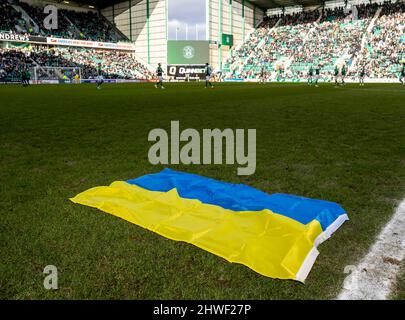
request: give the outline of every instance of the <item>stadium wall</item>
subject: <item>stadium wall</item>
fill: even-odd
[[[102,9],[101,13],[132,41],[135,45],[136,51],[136,55],[153,66],[156,66],[159,62],[166,66],[167,54],[166,44],[167,40],[167,0],[144,0],[140,1],[134,0],[128,0]]]
[[[207,0],[206,19],[207,37],[210,42],[210,62],[214,69],[222,69],[222,65],[229,56],[233,49],[245,41],[258,23],[262,21],[265,14],[263,10],[252,3],[244,0]],[[222,37],[222,33],[233,35],[233,47],[221,46]]]

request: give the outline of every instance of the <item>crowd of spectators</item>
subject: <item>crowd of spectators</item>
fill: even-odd
[[[21,20],[21,14],[16,11],[6,0],[0,0],[0,31],[5,31],[14,30],[16,25],[17,23],[18,25],[20,18]]]
[[[329,14],[324,16],[325,20],[321,23],[317,25],[300,51],[292,57],[291,70],[295,79],[304,76],[310,65],[317,65],[321,66],[324,75],[332,75],[334,71],[334,67],[337,62],[342,59],[349,62],[352,56],[360,50],[362,37],[368,25],[369,19],[365,19],[352,21],[350,15],[342,14],[342,10],[338,9],[329,12]]]
[[[86,12],[82,12],[70,10],[61,10],[61,13],[65,15],[76,27],[80,31],[79,36],[81,38],[85,38],[90,40],[97,41],[116,42],[120,40],[124,40],[119,35],[116,30],[112,25],[108,23],[106,19],[97,13],[90,11]]]
[[[47,68],[41,71],[41,67],[62,67],[71,69],[75,68],[81,68],[81,77],[84,79],[93,79],[97,77],[97,69],[98,63],[101,63],[104,77],[108,79],[152,79],[153,73],[134,57],[133,53],[129,52],[110,50],[101,50],[78,48],[56,47],[52,48],[45,46],[34,46],[27,48],[11,48],[13,49],[0,48],[0,80],[10,79],[9,80],[18,79],[19,73],[23,67],[31,70],[37,66],[38,75],[39,79],[46,79],[46,72]]]
[[[380,6],[378,3],[372,3],[364,4],[365,3],[356,6],[358,14],[357,12],[357,15],[358,19],[371,18],[373,17]]]
[[[89,79],[97,77],[98,62],[102,64],[103,71],[105,78],[139,79],[152,77],[151,71],[135,58],[133,53],[121,51],[77,48],[37,46],[30,46],[25,48],[0,49],[0,79],[19,79],[21,70],[26,69],[32,70],[36,66],[37,76],[46,78],[50,71],[39,67],[51,67],[80,68],[82,77]],[[50,30],[44,28],[43,22],[47,14],[43,12],[43,7],[36,6],[17,0],[0,0],[0,30],[44,36],[53,36],[65,38],[82,39],[97,41],[115,42],[126,39],[103,17],[94,11],[76,11],[63,9],[58,11],[58,28]]]
[[[233,55],[227,62],[229,66],[229,71],[233,76],[249,78],[255,78],[261,73],[262,65],[268,73],[275,70],[277,62],[286,63],[290,57],[298,53],[301,49],[305,41],[305,37],[314,24],[320,17],[319,11],[307,11],[305,12],[267,17],[259,27],[252,33],[247,42],[238,50]]]
[[[299,12],[281,16],[281,25],[286,26],[294,26],[311,23],[315,22],[320,16],[319,12],[317,10],[313,10],[311,11],[307,11]]]
[[[321,16],[320,22],[322,22],[329,21],[329,22],[338,20],[342,21],[347,15],[347,14],[344,9],[345,8],[339,7],[333,9],[327,8],[322,11]]]
[[[371,31],[366,33],[366,42],[363,50],[358,56],[358,62],[353,70],[354,73],[364,66],[369,76],[373,78],[395,78],[401,68],[400,63],[405,57],[405,2],[398,2],[394,3],[387,3],[383,6],[379,17],[376,21]]]
[[[398,1],[394,3],[388,2],[380,4],[375,3],[357,6],[357,17],[352,11],[345,8],[324,9],[281,16],[267,17],[264,21],[241,47],[233,53],[227,62],[227,77],[260,78],[265,70],[265,77],[275,79],[282,72],[284,79],[297,80],[307,77],[310,66],[319,66],[321,70],[321,76],[332,79],[336,65],[340,68],[344,64],[352,74],[357,76],[360,67],[366,66],[367,75],[374,78],[396,78],[400,67],[399,62],[405,58],[405,5],[404,1]],[[366,30],[380,7],[381,11],[370,33]]]
[[[279,22],[279,17],[272,16],[274,17],[266,17],[262,23],[258,28],[254,30],[250,36],[248,41],[238,49],[235,52],[226,63],[228,66],[236,70],[238,68],[242,68],[246,66],[245,60],[249,57],[253,55],[255,51],[260,50],[259,43],[264,42],[271,32],[271,29]]]
[[[25,67],[31,68],[31,60],[27,56],[25,51],[19,50],[0,49],[0,81],[9,78],[11,79],[20,77],[20,71]]]

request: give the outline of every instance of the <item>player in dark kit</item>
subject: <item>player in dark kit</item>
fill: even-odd
[[[30,84],[31,74],[29,70],[27,69],[25,70],[26,78],[26,85],[29,86]]]
[[[22,71],[21,72],[21,82],[24,87],[29,86],[30,82],[30,79],[31,75],[29,71],[26,67],[23,67]]]
[[[313,81],[313,69],[312,64],[309,69],[308,74],[307,81],[308,85],[311,85]]]
[[[317,65],[315,68],[315,87],[319,87],[318,85],[318,81],[320,77],[320,69],[321,69],[320,65]]]
[[[23,86],[24,87],[28,86],[26,84],[26,74],[25,69],[22,69],[21,72],[21,83]]]
[[[206,63],[205,69],[204,71],[206,79],[205,83],[205,87],[206,89],[209,85],[210,88],[214,88],[214,87],[211,82],[211,78],[212,70],[210,66],[209,67],[209,63]]]
[[[156,71],[156,75],[158,79],[158,81],[155,85],[155,88],[165,89],[165,87],[163,85],[163,70],[161,66],[161,63],[159,63]]]
[[[342,85],[345,85],[345,81],[343,80],[345,80],[347,69],[346,71],[346,66],[344,63],[341,70],[341,77]]]
[[[101,86],[104,82],[103,76],[101,63],[98,63],[97,72],[97,89],[101,90]]]

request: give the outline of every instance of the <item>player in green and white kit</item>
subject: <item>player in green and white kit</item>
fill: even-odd
[[[319,87],[318,85],[318,81],[320,77],[320,70],[321,68],[318,64],[315,68],[315,87]]]
[[[334,74],[335,83],[335,87],[338,87],[338,83],[339,85],[338,81],[339,73],[339,69],[337,65],[335,65]]]
[[[308,85],[311,85],[313,82],[313,69],[312,65],[311,65],[308,72],[308,76],[307,81]]]
[[[206,89],[209,85],[210,88],[214,88],[214,87],[211,82],[211,78],[212,70],[209,64],[210,63],[206,63],[205,69],[204,71],[206,79],[205,83],[205,87]]]
[[[360,69],[359,78],[359,84],[360,86],[364,86],[365,70],[365,65],[362,65]]]
[[[101,86],[104,82],[102,68],[101,63],[98,63],[97,72],[97,89],[100,90],[101,88]]]
[[[399,80],[405,87],[405,61],[402,65],[402,66],[400,73]]]
[[[163,70],[161,66],[161,63],[159,63],[157,68],[156,73],[158,80],[159,81],[155,84],[155,88],[159,88],[164,89],[166,88],[163,86]]]
[[[261,67],[260,76],[260,83],[265,83],[265,78],[266,74],[265,67],[263,66]]]
[[[341,70],[341,79],[342,85],[346,85],[345,84],[344,78],[345,80],[347,69],[346,71],[346,66],[344,63]]]

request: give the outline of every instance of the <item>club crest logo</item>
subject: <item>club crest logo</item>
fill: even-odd
[[[195,51],[193,47],[191,46],[185,46],[183,49],[183,57],[187,59],[192,59],[194,57],[195,53]]]

